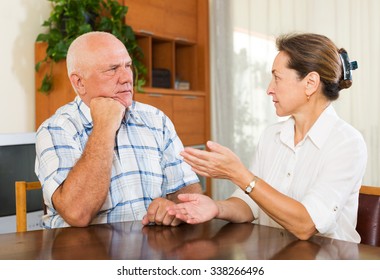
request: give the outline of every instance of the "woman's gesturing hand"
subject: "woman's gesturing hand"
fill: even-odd
[[[228,179],[233,181],[234,177],[238,175],[241,170],[245,168],[239,158],[229,149],[215,142],[209,141],[208,140],[207,145],[210,151],[205,151],[189,147],[185,148],[185,149],[181,154],[186,162],[190,165],[195,172],[202,176],[211,177],[211,178]]]

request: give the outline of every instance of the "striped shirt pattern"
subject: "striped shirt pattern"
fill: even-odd
[[[110,187],[106,200],[92,224],[136,220],[141,220],[153,199],[175,192],[187,185],[199,182],[198,177],[182,159],[178,153],[183,150],[183,146],[175,131],[173,123],[163,112],[149,105],[138,102],[134,102],[128,109],[116,136]],[[45,204],[47,205],[47,214],[43,218],[43,227],[50,228],[69,226],[56,211],[52,206],[51,197],[54,192],[64,181],[70,171],[82,154],[93,127],[90,109],[77,96],[74,101],[60,108],[55,115],[43,123],[37,132],[35,171],[42,185]]]

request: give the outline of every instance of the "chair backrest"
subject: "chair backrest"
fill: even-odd
[[[15,184],[15,191],[16,213],[16,231],[19,232],[23,232],[27,231],[27,204],[26,193],[28,190],[32,190],[41,189],[41,185],[39,181],[34,182],[16,181]]]
[[[361,243],[376,246],[380,246],[380,187],[368,186],[362,186],[360,190],[359,197],[358,216],[356,229],[361,237]]]

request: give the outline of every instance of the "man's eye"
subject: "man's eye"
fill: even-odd
[[[117,70],[117,67],[111,67],[113,68],[109,68],[106,72],[106,73],[111,74],[115,74]]]

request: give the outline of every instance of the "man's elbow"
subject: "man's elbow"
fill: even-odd
[[[76,227],[86,227],[90,224],[92,220],[92,216],[89,214],[82,211],[74,211],[76,212],[72,212],[61,217],[71,226]]]

